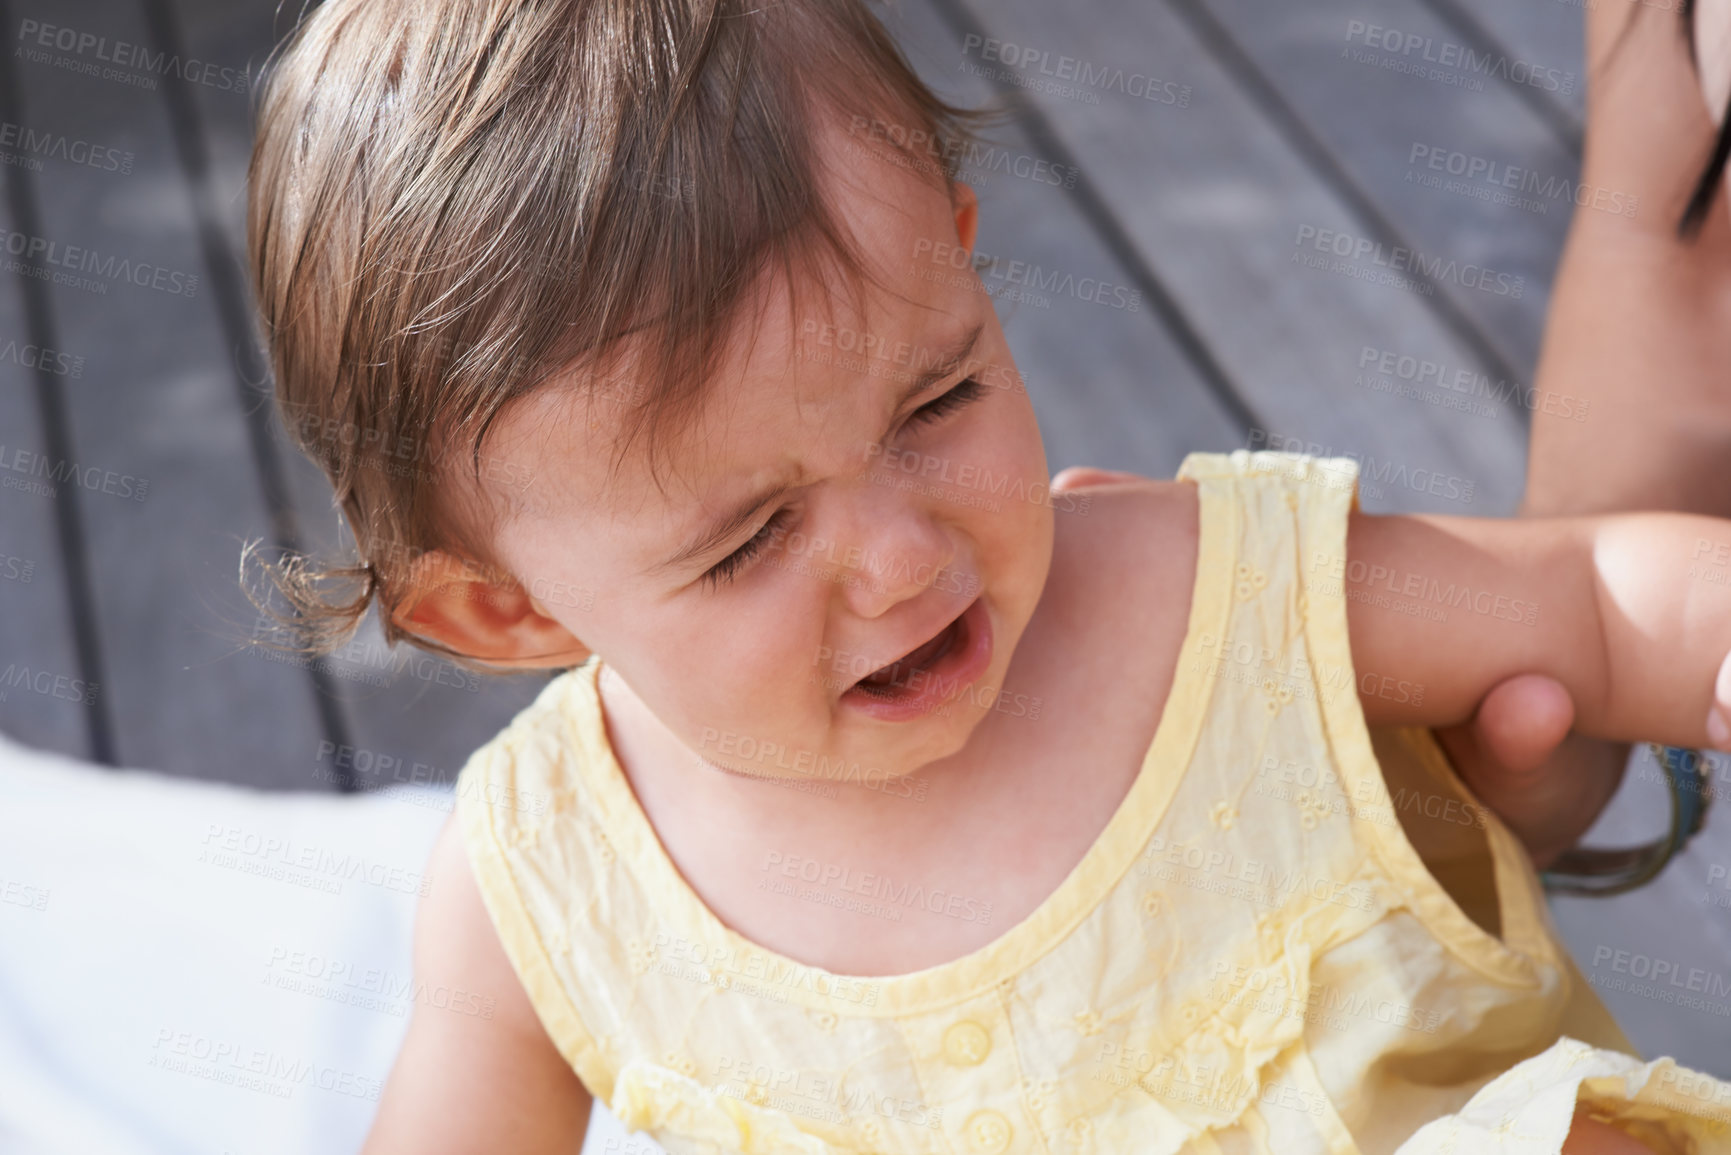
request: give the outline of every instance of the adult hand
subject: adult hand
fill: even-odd
[[[1478,800],[1498,815],[1525,846],[1536,867],[1542,870],[1579,842],[1620,785],[1629,748],[1570,734],[1575,709],[1566,689],[1555,680],[1540,674],[1520,674],[1502,681],[1487,693],[1470,721],[1434,731],[1459,775]]]
[[[1543,869],[1580,840],[1620,784],[1627,749],[1570,735],[1575,709],[1565,686],[1541,674],[1520,674],[1507,679],[1490,689],[1470,721],[1434,731],[1457,771],[1478,800],[1494,812],[1525,845],[1536,867]],[[1054,493],[1085,487],[1149,484],[1149,478],[1126,472],[1073,466],[1058,473],[1050,484]]]

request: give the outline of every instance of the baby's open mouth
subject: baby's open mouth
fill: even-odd
[[[904,723],[927,717],[970,688],[990,667],[993,651],[993,628],[984,596],[974,598],[964,611],[934,636],[910,652],[859,679],[841,695],[841,704],[881,723]]]
[[[916,675],[927,671],[955,647],[963,635],[962,614],[955,618],[939,633],[921,646],[860,679],[853,688],[875,696],[886,697],[896,696],[899,688],[908,686]]]

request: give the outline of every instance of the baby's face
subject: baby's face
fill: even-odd
[[[759,321],[736,332],[698,420],[662,453],[663,493],[639,448],[609,484],[617,403],[554,384],[507,409],[487,448],[533,478],[534,501],[519,505],[493,527],[496,556],[565,628],[618,673],[675,739],[711,763],[759,774],[867,773],[903,775],[958,751],[989,710],[1045,583],[1054,535],[1039,428],[989,299],[962,250],[956,209],[944,192],[835,131],[825,145],[840,167],[834,202],[890,293],[872,289],[863,316],[841,303],[790,318],[784,284],[766,289]],[[935,639],[939,655],[874,687],[856,681]]]

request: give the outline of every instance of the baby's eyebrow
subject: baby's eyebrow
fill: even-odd
[[[741,502],[731,511],[700,531],[671,557],[645,571],[644,576],[653,576],[682,567],[694,558],[703,556],[718,543],[727,539],[752,520],[762,508],[795,487],[798,478],[769,484]],[[934,356],[930,367],[919,372],[897,399],[892,412],[898,412],[913,398],[948,376],[971,356],[984,329],[983,322],[977,322]]]

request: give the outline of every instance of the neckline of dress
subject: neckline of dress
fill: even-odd
[[[567,710],[583,753],[580,763],[595,792],[607,833],[671,907],[662,911],[671,932],[686,934],[710,963],[711,970],[728,980],[717,986],[756,984],[767,989],[766,997],[799,1002],[814,1012],[885,1016],[915,1013],[965,999],[985,988],[1011,980],[1054,947],[1100,906],[1131,865],[1164,815],[1195,746],[1214,680],[1183,655],[1200,653],[1204,636],[1222,637],[1228,611],[1238,526],[1230,500],[1198,485],[1200,506],[1197,561],[1185,639],[1156,731],[1129,791],[1076,866],[1028,915],[989,942],[957,958],[911,972],[889,975],[848,975],[796,960],[754,942],[722,922],[677,869],[637,798],[608,738],[598,682],[602,661],[596,654],[573,672]]]

